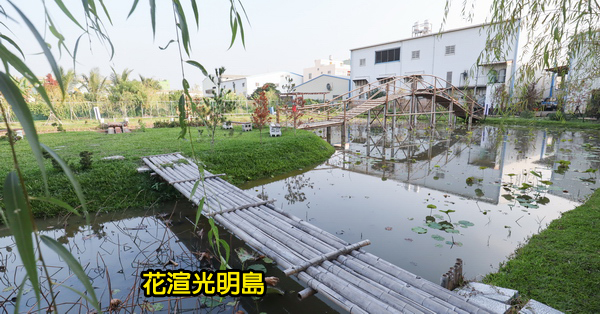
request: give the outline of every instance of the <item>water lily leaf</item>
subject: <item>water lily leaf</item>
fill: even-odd
[[[450,229],[445,229],[443,230],[447,233],[457,234],[461,232],[460,231],[452,228]]]
[[[465,182],[466,182],[467,185],[472,186],[474,184],[475,180],[475,178],[473,177],[468,177]]]
[[[266,267],[264,265],[260,264],[254,264],[247,267],[247,270],[252,270],[254,271],[266,273]]]
[[[441,212],[447,214],[454,212],[456,211],[454,210],[450,210],[451,209],[447,210],[438,210]]]
[[[282,290],[276,287],[274,287],[268,286],[265,293],[268,294],[272,294],[283,295],[281,296],[285,295],[285,292]]]
[[[437,229],[438,230],[442,229],[442,226],[439,224],[435,222],[431,222],[427,223],[427,226],[433,229]]]
[[[538,204],[545,205],[549,203],[550,201],[551,200],[547,197],[539,197],[536,201]]]
[[[539,208],[539,206],[535,204],[527,203],[521,203],[521,206],[528,208]]]
[[[426,206],[428,207],[426,208],[435,209],[438,207],[436,205],[430,204]]]
[[[512,195],[508,194],[503,194],[502,197],[509,201],[513,200],[514,198]]]
[[[453,228],[453,226],[450,222],[446,221],[441,221],[439,224],[444,228]]]
[[[425,221],[428,222],[435,222],[435,218],[432,216],[426,216]]]
[[[513,177],[517,175],[513,173],[509,173],[510,174],[506,174],[508,175],[506,176]]]
[[[533,187],[533,186],[527,183],[522,183],[522,186],[518,188],[522,190],[523,190]]]
[[[437,243],[439,244],[434,245],[437,247],[442,248],[443,246],[444,245]]]
[[[596,173],[598,169],[590,168],[586,170],[585,169],[584,173]]]
[[[239,247],[235,249],[235,251],[236,253],[241,262],[244,263],[249,260],[251,260],[253,261],[257,259],[257,257],[254,253],[248,252],[245,248]]]
[[[482,197],[484,196],[484,192],[481,189],[477,188],[479,189],[475,189],[476,196],[478,197]]]
[[[434,214],[433,216],[439,219],[443,219],[444,217],[442,215],[438,214]]]
[[[458,221],[459,224],[467,227],[474,226],[474,224],[472,222],[464,220],[462,220]]]
[[[479,169],[482,170],[486,169],[488,168],[484,166],[480,166]]]
[[[273,260],[267,257],[263,257],[262,260],[265,263],[269,264],[273,264],[274,262]]]
[[[531,172],[530,170],[530,173],[539,178],[540,178],[542,177],[541,172],[537,172],[532,170]]]
[[[453,246],[452,245],[461,247],[464,245],[460,242],[445,241],[447,242],[445,243],[449,245]]]
[[[419,234],[423,234],[427,233],[427,229],[420,227],[415,227],[411,229],[413,231]]]
[[[207,307],[211,308],[214,307],[215,307],[221,304],[221,301],[217,298],[209,297],[205,296],[201,296],[200,298],[200,302]]]
[[[430,236],[432,237],[432,238],[437,241],[441,241],[445,240],[445,238],[439,235],[435,234]]]

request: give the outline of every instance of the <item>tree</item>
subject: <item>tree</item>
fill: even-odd
[[[265,92],[267,97],[269,101],[278,99],[280,93],[277,89],[275,84],[273,83],[265,83],[263,86],[259,87],[251,94],[249,98],[252,99],[256,99],[260,97],[261,93],[261,92]]]
[[[260,142],[262,145],[262,130],[266,124],[271,121],[270,113],[268,108],[269,102],[266,95],[266,92],[262,91],[257,99],[255,99],[255,107],[254,111],[252,115],[252,121],[254,125],[259,129],[260,137]]]
[[[226,69],[222,67],[215,69],[215,75],[208,75],[208,77],[216,86],[216,95],[212,98],[204,97],[204,106],[196,108],[195,113],[197,113],[207,128],[211,137],[211,146],[213,148],[216,129],[226,121],[224,114],[231,110],[231,103],[226,101],[227,95],[232,91],[221,89],[222,77]]]
[[[571,65],[575,62],[584,60],[586,70],[583,74],[588,77],[600,77],[600,3],[596,1],[582,0],[569,1],[559,0],[533,0],[529,1],[515,0],[493,0],[492,4],[488,30],[487,50],[480,57],[488,59],[492,58],[508,60],[514,58],[508,54],[515,53],[503,49],[507,44],[520,34],[525,41],[520,49],[529,53],[529,57],[522,65],[518,75],[518,81],[526,85],[530,83],[534,75],[545,69],[559,67],[565,65]],[[475,0],[468,0],[463,2],[463,15],[468,19],[472,19]],[[448,14],[452,0],[446,0],[446,14]]]
[[[89,101],[95,102],[99,100],[106,87],[106,78],[101,75],[99,68],[92,68],[88,75],[82,75],[82,82],[87,91],[84,95],[85,99]]]

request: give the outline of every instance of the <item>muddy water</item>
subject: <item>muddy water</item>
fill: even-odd
[[[389,129],[387,134],[376,128],[368,129],[363,125],[352,125],[346,135],[350,142],[342,144],[330,160],[312,169],[302,169],[268,180],[253,182],[244,187],[249,192],[264,198],[276,198],[278,206],[350,242],[370,239],[373,243],[364,249],[436,283],[458,257],[464,259],[465,276],[476,279],[498,267],[527,237],[540,231],[551,221],[580,203],[597,187],[597,173],[600,163],[600,133],[526,128],[507,128],[485,127],[468,131]],[[197,209],[184,200],[175,203],[165,204],[155,211],[132,211],[94,216],[90,225],[81,219],[49,219],[37,223],[43,234],[56,238],[68,248],[83,265],[104,308],[111,298],[124,301],[122,312],[160,311],[231,312],[238,308],[251,313],[319,313],[334,312],[338,309],[317,296],[301,302],[294,295],[304,287],[292,279],[286,279],[279,268],[263,259],[241,263],[234,250],[229,264],[235,268],[264,267],[268,275],[282,278],[279,286],[284,296],[275,291],[263,299],[145,298],[140,289],[140,272],[149,268],[198,270],[218,268],[218,260],[211,256],[212,249],[207,240],[208,222],[202,218],[196,231],[192,225]],[[0,235],[0,294],[1,308],[13,311],[17,287],[24,276],[16,248],[6,229],[1,229]],[[83,287],[55,254],[44,249],[52,280],[83,292]],[[86,312],[85,302],[68,289],[59,288],[59,312]],[[25,286],[21,311],[38,308],[30,286]],[[249,248],[221,229],[220,234],[234,249]]]

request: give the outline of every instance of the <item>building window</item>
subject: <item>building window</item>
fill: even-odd
[[[506,78],[506,69],[500,69],[498,72],[498,77],[497,82],[500,83],[504,83]]]
[[[245,83],[242,83],[242,87],[245,87]]]
[[[331,74],[331,71],[328,71],[327,74]]]
[[[309,72],[308,77],[309,80],[312,79],[312,73],[310,73]]]
[[[412,59],[420,59],[420,50],[416,50],[418,51],[412,51]]]
[[[399,61],[400,59],[400,48],[394,48],[396,49],[392,49],[381,51],[376,51],[375,62],[376,63],[383,63],[388,62]]]
[[[380,84],[384,84],[389,82],[394,79],[392,78],[394,77],[390,77],[386,78],[382,77],[383,78],[378,78],[378,82],[379,80]]]
[[[447,72],[446,79],[447,83],[446,86],[447,88],[451,87],[452,81],[452,71],[448,71],[450,72]]]
[[[362,66],[366,66],[366,60],[367,59],[363,58],[359,60],[359,66],[364,67]]]
[[[455,53],[455,45],[450,45],[452,46],[446,46],[445,49],[445,55],[454,55]]]
[[[260,86],[258,82],[256,83],[256,87],[259,87]]]

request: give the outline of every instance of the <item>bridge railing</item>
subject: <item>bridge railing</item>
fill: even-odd
[[[461,108],[469,115],[475,118],[483,118],[484,108],[465,92],[443,79],[436,76],[423,74],[424,75],[399,76],[384,78],[358,87],[348,92],[321,104],[307,105],[298,109],[303,115],[299,123],[308,123],[329,120],[334,117],[339,117],[344,114],[343,119],[345,119],[345,113],[349,108],[374,99],[382,92],[386,94],[379,96],[403,94],[410,95],[412,91],[433,89],[436,94],[448,99]],[[291,110],[290,108],[285,108],[283,112]]]

